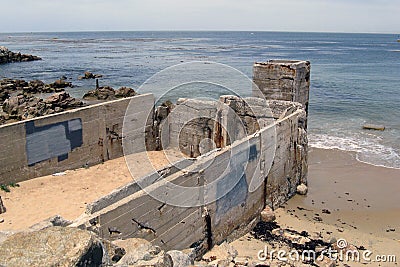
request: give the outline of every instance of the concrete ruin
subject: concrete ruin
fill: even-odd
[[[260,90],[267,100],[268,99],[283,100],[301,103],[304,107],[306,112],[308,113],[310,80],[310,62],[306,61],[289,60],[271,60],[267,62],[259,62],[254,64],[253,69],[253,81],[258,90],[253,90],[254,94],[258,94]]]
[[[129,155],[157,148],[179,150],[184,156],[180,160],[135,180],[88,205],[84,214],[70,226],[95,231],[100,237],[110,240],[140,237],[148,240],[166,250],[175,249],[195,248],[203,252],[224,241],[233,239],[249,231],[257,223],[260,212],[266,205],[277,207],[295,194],[297,185],[307,182],[307,114],[309,91],[310,63],[303,61],[271,61],[254,64],[254,81],[268,101],[263,101],[258,94],[247,98],[231,96],[221,96],[219,101],[210,101],[181,98],[162,120],[156,118],[162,109],[150,113],[146,110],[154,110],[154,96],[149,94],[108,102],[48,116],[2,126],[0,132],[3,157],[0,161],[0,183],[18,182],[53,173],[99,163],[125,155],[129,166]],[[126,110],[130,102],[133,108],[127,116]],[[189,189],[176,191],[175,186]],[[122,128],[128,120],[129,127]],[[128,146],[123,145],[129,140]]]

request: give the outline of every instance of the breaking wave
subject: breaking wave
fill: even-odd
[[[358,161],[376,166],[391,168],[400,169],[400,156],[398,151],[391,147],[381,144],[377,139],[361,137],[342,137],[325,134],[311,134],[309,136],[310,147],[326,149],[338,149],[344,151],[356,152],[356,157]]]

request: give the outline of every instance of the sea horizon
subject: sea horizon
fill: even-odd
[[[103,33],[118,32],[116,33],[133,32],[238,32],[271,33],[314,33],[319,34],[317,33],[325,34],[323,33],[332,34],[360,34],[383,35],[399,35],[400,37],[400,32],[356,32],[334,31],[305,31],[287,30],[283,31],[279,30],[233,30],[206,29],[202,30],[196,29],[191,29],[193,30],[187,29],[178,30],[162,29],[155,30],[147,29],[143,29],[141,30],[71,30],[49,31],[25,31],[3,32],[0,31],[0,34],[11,34],[18,33],[16,34],[31,33],[91,33],[96,32]]]

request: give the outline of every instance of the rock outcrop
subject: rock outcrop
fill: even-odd
[[[10,63],[17,62],[26,62],[30,61],[41,60],[41,58],[37,56],[25,54],[21,54],[20,52],[16,53],[11,51],[7,48],[3,46],[0,46],[0,64]]]
[[[54,82],[48,85],[52,88],[59,89],[61,89],[69,87],[73,87],[72,83],[70,82],[65,81],[65,79],[63,78],[61,78],[59,79]]]
[[[103,248],[99,239],[91,232],[68,227],[51,227],[39,231],[31,232],[21,232],[10,236],[4,242],[0,244],[0,265],[9,267],[16,266],[97,266],[101,266],[103,259]]]
[[[115,91],[112,87],[106,86],[102,87],[100,87],[97,89],[89,91],[88,92],[84,94],[83,99],[86,100],[114,100],[115,98]]]
[[[71,108],[75,108],[79,107],[83,105],[82,101],[79,100],[75,98],[73,98],[66,92],[59,92],[61,93],[57,93],[50,96],[46,99],[44,101],[46,104],[48,108],[55,110],[60,107],[62,110],[66,110]]]
[[[0,80],[0,104],[10,96],[14,92],[26,94],[48,93],[59,92],[63,91],[67,87],[73,87],[72,83],[67,81],[63,78],[59,79],[52,83],[46,85],[43,81],[37,80],[33,80],[29,82],[24,80],[12,79],[6,79],[8,78]]]
[[[23,89],[29,86],[28,82],[27,82],[23,80],[14,79],[16,80],[10,79],[4,79],[0,80],[0,104],[4,102],[3,101],[9,98],[12,92],[19,91],[23,91]]]
[[[22,94],[16,95],[18,96],[13,96],[4,101],[2,107],[3,111],[0,115],[0,124],[9,121],[18,121],[55,113],[83,106],[83,102],[77,99],[71,97],[66,91],[54,94],[44,100],[35,96],[29,96]]]
[[[94,74],[88,71],[86,71],[85,73],[84,71],[84,76],[80,76],[78,79],[80,80],[85,79],[93,79],[100,78],[103,76],[100,74]]]
[[[88,91],[83,97],[84,100],[114,100],[118,98],[130,97],[138,94],[131,88],[127,87],[121,87],[120,89],[116,90],[109,86],[103,86],[105,87],[100,87],[94,90]]]
[[[28,81],[16,79],[9,79],[7,78],[0,80],[0,104],[2,111],[0,107],[0,124],[32,118],[64,111],[70,109],[83,106],[83,102],[70,96],[70,95],[63,90],[68,87],[73,87],[72,83],[67,81],[65,76],[52,83],[47,84],[39,80]],[[86,100],[114,100],[119,98],[130,97],[137,95],[134,89],[127,87],[122,87],[116,90],[109,86],[104,86],[86,93],[82,98]],[[44,100],[34,95],[39,93],[57,93]]]
[[[122,87],[115,91],[115,96],[116,98],[120,98],[131,97],[137,95],[137,94],[134,89],[127,87]]]

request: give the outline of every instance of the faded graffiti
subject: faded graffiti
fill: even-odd
[[[244,205],[246,201],[248,193],[248,186],[245,173],[243,174],[240,179],[232,190],[222,198],[218,199],[216,204],[217,208],[216,213],[216,223],[218,223],[223,216],[234,207],[238,207]],[[225,187],[224,183],[226,183],[228,179],[233,180],[238,178],[227,176],[218,183],[217,190],[221,190],[221,188]]]
[[[234,148],[233,156],[231,156],[229,166],[229,173],[218,180],[217,187],[217,196],[222,196],[225,192],[229,192],[224,196],[216,201],[216,224],[232,209],[238,207],[244,207],[249,191],[249,185],[247,179],[251,177],[254,173],[256,165],[253,164],[249,165],[250,162],[256,160],[259,156],[259,152],[254,144],[249,147],[246,145]],[[246,176],[247,173],[250,176]]]
[[[257,159],[258,155],[257,147],[255,144],[250,146],[249,157],[249,161],[253,161],[253,160]]]
[[[82,133],[82,122],[80,118],[62,122],[36,127],[33,121],[25,123],[26,135],[26,151],[28,163],[29,166],[33,166],[37,163],[56,157],[61,161],[68,158],[68,153],[74,149],[81,146],[83,142]]]

